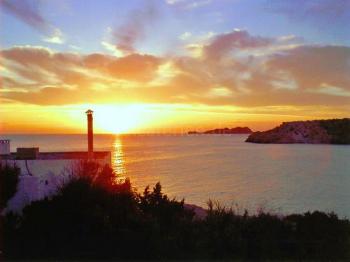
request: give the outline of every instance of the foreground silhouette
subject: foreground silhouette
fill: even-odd
[[[0,214],[2,211],[6,206],[7,201],[12,197],[14,196],[17,190],[17,187],[19,179],[20,169],[16,166],[11,166],[0,162]]]
[[[60,188],[59,192],[53,198],[34,202],[25,208],[21,215],[9,214],[2,217],[1,233],[4,240],[2,248],[4,259],[212,259],[350,259],[350,222],[339,218],[333,213],[316,212],[282,217],[262,212],[256,215],[240,214],[209,201],[207,215],[200,219],[180,201],[168,198],[162,191],[158,182],[151,191],[148,186],[141,195],[135,192],[128,181],[120,185],[114,183],[115,174],[107,165],[103,168],[92,162],[83,162],[72,171],[72,179]]]

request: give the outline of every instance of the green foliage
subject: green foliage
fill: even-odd
[[[4,207],[5,209],[8,200],[13,197],[17,190],[18,181],[19,181],[20,170],[16,165],[10,166],[9,164],[5,163],[5,164],[0,162],[0,212]]]
[[[331,142],[335,144],[350,144],[350,119],[348,119],[344,118],[344,119],[321,120],[320,119],[320,124],[327,132],[331,137],[332,141]]]
[[[97,166],[91,163],[83,163],[74,171],[78,174],[60,189],[57,195],[51,198],[35,202],[25,208],[21,216],[10,214],[3,218],[4,256],[8,259],[97,259],[215,259],[313,259],[320,260],[349,259],[350,224],[348,220],[340,219],[333,213],[316,212],[282,217],[262,212],[254,215],[236,213],[233,209],[229,209],[209,200],[206,218],[200,219],[195,217],[193,211],[187,209],[183,200],[170,199],[162,191],[161,185],[157,183],[151,191],[148,186],[141,195],[132,190],[129,180],[122,184],[115,184],[113,179],[115,175],[111,169]]]

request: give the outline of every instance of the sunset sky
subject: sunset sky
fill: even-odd
[[[125,1],[101,0],[0,0],[0,133],[85,133],[86,121],[85,111],[89,108],[95,111],[95,131],[104,133],[117,132],[143,133],[148,132],[184,132],[194,129],[200,130],[219,127],[249,126],[254,130],[263,130],[285,121],[326,118],[350,117],[350,0],[169,0],[129,0]]]

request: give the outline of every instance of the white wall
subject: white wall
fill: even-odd
[[[58,159],[56,160],[27,160],[28,168],[32,176],[28,175],[28,173],[25,162],[26,160],[0,160],[2,163],[6,163],[11,165],[16,164],[21,170],[21,174],[17,190],[17,192],[13,198],[9,200],[5,213],[7,211],[20,212],[24,206],[35,200],[39,200],[56,193],[59,186],[63,185],[65,181],[69,181],[69,174],[68,170],[77,163],[79,162],[79,160],[69,159]],[[101,165],[110,164],[108,160],[104,159],[102,160],[97,160]]]

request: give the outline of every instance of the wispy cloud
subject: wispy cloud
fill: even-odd
[[[331,22],[333,23],[340,20],[344,18],[350,18],[350,1],[346,0],[316,0],[308,1],[298,0],[290,1],[278,0],[273,1],[266,1],[264,8],[268,10],[286,15],[289,18],[295,21],[311,21],[324,24]]]
[[[185,32],[179,36],[179,39],[183,40],[187,40],[188,39],[192,36],[191,32]]]
[[[119,50],[118,50],[116,46],[106,41],[101,41],[101,44],[103,47],[114,55],[118,57],[119,57],[123,56],[123,52]]]
[[[206,45],[204,49],[204,54],[207,58],[214,59],[218,59],[229,54],[229,52],[236,49],[237,50],[256,48],[269,46],[273,43],[272,39],[266,37],[254,36],[250,35],[247,31],[243,30],[236,29],[231,32],[218,35],[212,40],[210,44]]]
[[[49,43],[60,44],[64,43],[63,34],[60,29],[54,26],[41,14],[40,9],[40,1],[16,0],[0,0],[0,6],[3,10],[9,14],[14,16],[18,19],[41,33],[46,36],[42,40]]]
[[[192,9],[208,5],[213,1],[211,0],[197,0],[199,1],[194,1],[188,4],[187,4],[185,8],[190,9]]]
[[[49,32],[50,28],[49,24],[46,20],[41,14],[39,8],[39,2],[31,2],[27,0],[0,0],[0,5],[3,9],[3,10],[16,17],[23,22],[45,34]]]
[[[51,36],[47,37],[45,37],[44,36],[43,41],[50,43],[57,44],[63,44],[65,42],[63,36],[63,35],[60,29],[56,28]]]
[[[165,0],[166,3],[170,5],[172,5],[180,3],[185,1],[187,0]]]
[[[188,9],[188,10],[197,8],[208,5],[212,3],[212,0],[165,0],[166,3],[170,5],[178,7],[182,9]]]
[[[155,20],[157,20],[160,14],[158,10],[156,5],[151,1],[147,1],[143,7],[133,10],[127,17],[127,18],[123,23],[112,30],[112,35],[116,44],[117,49],[127,54],[135,52],[135,46],[138,41],[142,40],[145,36],[146,31],[147,27],[151,25]]]
[[[208,39],[206,43],[196,47],[203,53],[197,57],[184,56],[160,57],[135,53],[119,57],[102,54],[85,55],[73,53],[55,52],[39,47],[15,47],[1,51],[3,83],[2,97],[14,101],[36,104],[62,104],[120,102],[198,104],[213,106],[237,106],[251,110],[261,110],[261,107],[290,107],[311,106],[329,108],[343,107],[350,103],[350,78],[348,72],[350,72],[350,48],[342,46],[316,46],[303,43],[289,46],[297,38],[293,36],[284,36],[273,38],[255,36],[246,31],[235,30],[228,33],[216,35]],[[112,50],[113,45],[106,42],[101,44]]]

